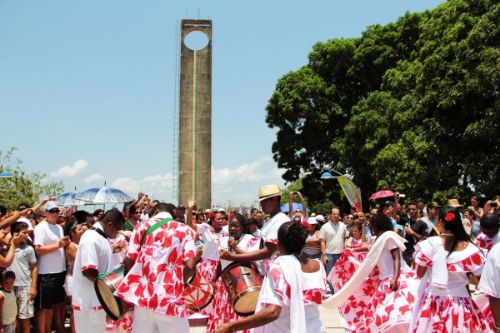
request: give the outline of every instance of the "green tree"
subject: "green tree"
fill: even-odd
[[[312,204],[328,199],[337,202],[342,200],[341,192],[317,180],[322,171],[332,169],[350,173],[365,198],[384,185],[414,197],[423,196],[430,199],[434,194],[457,193],[465,197],[473,190],[487,197],[498,194],[500,181],[499,116],[499,84],[500,52],[498,45],[500,38],[500,4],[490,0],[451,0],[430,11],[419,13],[408,13],[392,24],[371,26],[357,39],[334,39],[313,45],[308,64],[280,79],[266,109],[268,126],[278,129],[276,141],[273,145],[273,155],[279,166],[286,169],[284,180],[293,181],[303,175],[303,192]]]
[[[23,170],[22,162],[14,156],[16,148],[11,148],[6,151],[0,151],[0,172],[7,172],[11,173],[12,177],[6,178],[0,178],[0,204],[5,205],[8,209],[15,210],[19,204],[24,203],[32,206],[43,196],[52,197],[63,192],[64,188],[62,182],[56,182],[44,183],[45,175],[41,173],[37,172],[29,174]]]

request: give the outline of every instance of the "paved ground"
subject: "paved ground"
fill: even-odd
[[[320,306],[320,316],[327,333],[335,333],[346,332],[340,325],[338,311],[334,310],[328,310]],[[206,331],[205,327],[199,327],[195,328],[191,328],[190,333],[205,333]]]

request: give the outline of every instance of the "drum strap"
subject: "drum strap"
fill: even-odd
[[[169,217],[166,218],[161,220],[152,225],[147,229],[145,234],[144,235],[141,240],[141,245],[147,236],[151,234],[155,231],[160,228],[167,223],[173,220]]]

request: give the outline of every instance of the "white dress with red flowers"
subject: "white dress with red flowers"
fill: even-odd
[[[492,331],[494,328],[494,320],[488,298],[487,293],[482,292],[480,289],[481,293],[476,297],[475,302],[481,310],[483,316],[487,321],[490,328]],[[491,238],[481,232],[474,241],[474,244],[481,248],[486,257],[488,256],[492,249],[496,244],[500,243],[500,233]]]
[[[212,226],[206,223],[197,224],[197,231],[200,239],[203,245],[203,253],[200,261],[196,267],[197,273],[201,274],[206,280],[211,282],[214,280],[220,258],[219,251],[222,247],[220,242],[223,237],[229,237],[228,227],[224,225],[218,233]],[[200,311],[201,314],[208,315],[212,312],[212,302],[209,305]]]
[[[141,244],[141,240],[150,226],[164,218],[171,218],[170,214],[163,212],[148,220],[143,222],[134,229],[130,240],[127,257],[134,261],[134,264],[117,289],[115,295],[120,298],[135,305],[164,315],[176,317],[187,317],[189,314],[184,304],[182,293],[184,288],[183,277],[184,262],[196,256],[195,237],[195,232],[184,224],[173,221],[167,223],[146,237]]]
[[[254,332],[263,333],[285,333],[290,332],[291,323],[290,312],[290,307],[292,287],[288,281],[283,268],[276,261],[269,266],[269,270],[264,280],[259,299],[260,306],[264,307],[269,304],[281,306],[281,310],[279,318],[272,322],[264,326],[254,329]],[[309,273],[302,272],[303,299],[305,316],[306,333],[323,333],[324,329],[319,316],[319,310],[318,306],[322,303],[322,298],[326,293],[327,289],[326,280],[326,273],[323,266],[318,260],[320,268],[317,272]]]
[[[444,248],[442,238],[435,236],[423,241],[417,244],[414,259],[418,266],[427,267],[427,272],[422,282],[426,288],[421,299],[417,299],[416,308],[412,323],[412,332],[417,333],[434,332],[438,333],[445,332],[467,333],[474,332],[489,332],[481,312],[471,298],[467,289],[469,281],[466,273],[472,273],[480,276],[485,259],[483,253],[477,246],[470,244],[462,251],[454,251],[448,255]],[[442,250],[445,252],[446,267],[435,266]],[[438,278],[440,283],[443,279],[448,282],[444,285],[436,282]],[[434,276],[432,270],[439,270],[440,274]],[[429,283],[426,282],[426,277],[429,277]]]
[[[220,276],[217,280],[215,288],[215,294],[212,303],[212,311],[209,315],[207,328],[207,332],[214,332],[217,327],[225,323],[236,320],[240,318],[234,311],[233,307],[226,288]],[[259,249],[260,241],[261,239],[248,234],[243,234],[237,244],[238,248],[245,252],[255,251]],[[220,243],[223,248],[227,248],[229,237],[228,236],[221,238]],[[230,261],[222,260],[221,261],[222,270],[230,264]],[[250,332],[250,330],[245,330],[241,332]]]

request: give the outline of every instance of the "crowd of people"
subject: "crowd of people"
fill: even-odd
[[[43,200],[32,207],[24,204],[12,213],[0,205],[0,241],[4,248],[1,255],[0,332],[65,332],[65,323],[69,320],[71,332],[187,332],[196,319],[204,318],[207,332],[300,332],[321,333],[326,330],[320,318],[319,306],[339,310],[342,323],[347,332],[500,332],[500,224],[499,219],[500,195],[488,201],[481,207],[479,198],[473,195],[467,208],[453,197],[442,205],[421,199],[405,203],[396,196],[379,200],[366,212],[352,210],[344,214],[336,206],[327,212],[311,213],[300,192],[290,192],[288,212],[281,212],[281,192],[277,185],[266,185],[259,189],[260,210],[254,207],[250,212],[198,209],[193,201],[177,205],[152,200],[141,192],[136,200],[106,211],[99,209],[92,213],[69,207],[61,207],[54,201]],[[110,282],[114,294],[120,302],[120,315],[115,319],[94,286],[100,281]],[[232,270],[237,272],[235,279],[257,293],[243,299],[239,284],[234,291],[228,285]],[[293,209],[295,194],[302,203],[301,209]],[[187,294],[187,286],[201,283],[192,294]],[[254,304],[252,311],[246,311],[248,304]]]

